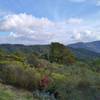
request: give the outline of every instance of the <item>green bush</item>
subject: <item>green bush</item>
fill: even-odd
[[[35,68],[29,68],[31,67],[26,68],[23,66],[24,65],[18,62],[14,62],[12,65],[12,63],[10,64],[4,64],[0,65],[1,66],[3,67],[0,69],[0,76],[2,80],[6,83],[21,87],[28,89],[31,89],[36,88],[38,83],[40,79],[40,74],[37,73],[39,72],[35,72],[37,71],[33,69]]]

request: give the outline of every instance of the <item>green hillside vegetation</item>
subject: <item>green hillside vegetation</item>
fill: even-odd
[[[30,54],[31,55],[33,53],[40,55],[45,58],[48,59],[48,55],[50,48],[51,45],[25,45],[11,44],[1,44],[0,47],[1,50],[6,53],[9,54],[15,53],[16,54],[17,53],[18,55],[18,52],[21,57],[23,54]],[[74,48],[69,46],[71,45],[66,46],[67,50],[69,48],[73,53],[78,60],[82,59],[80,60],[86,60],[87,59],[92,60],[98,58],[100,58],[100,53],[97,53],[91,50],[89,50],[86,48]],[[98,45],[97,47],[99,47]]]
[[[21,89],[17,89],[11,86],[2,84],[0,82],[0,100],[39,100],[35,98],[31,95],[33,94],[25,90]]]
[[[49,48],[49,51],[44,53],[36,52],[35,51],[29,52],[27,50],[27,53],[20,50],[13,52],[9,52],[5,51],[1,48],[0,53],[0,81],[1,83],[11,85],[16,87],[17,88],[22,88],[29,91],[33,93],[33,97],[39,98],[39,100],[99,100],[100,98],[100,59],[93,60],[91,61],[87,59],[87,63],[80,60],[77,60],[73,53],[67,48],[62,44],[58,43],[52,43]],[[1,89],[0,90],[0,98],[5,98],[0,100],[18,100],[16,99],[11,99],[15,96],[16,97],[14,93],[11,93],[7,92],[8,94],[5,93],[7,90],[3,93]],[[19,100],[31,100],[31,96],[27,99],[27,94],[22,96],[23,99],[19,99]],[[6,94],[8,96],[7,98],[12,98],[10,99],[6,99]],[[19,49],[18,47],[15,49]],[[8,48],[11,49],[13,48]]]
[[[97,52],[92,51],[82,48],[71,48],[70,46],[70,49],[74,54],[77,58],[79,60],[86,61],[88,58],[88,60],[92,60],[95,59],[100,58],[100,53],[95,53]]]

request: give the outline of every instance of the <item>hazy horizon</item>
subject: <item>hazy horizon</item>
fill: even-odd
[[[51,42],[51,43],[41,44],[28,44],[16,43],[0,43],[0,45],[22,45],[29,46],[42,45],[50,45],[52,43],[61,43],[62,44],[64,43],[58,42]],[[75,44],[82,43],[87,43],[98,42],[98,40],[96,41],[84,42],[77,42],[66,44],[63,45],[67,45],[65,46]],[[99,39],[99,41],[100,41],[100,40]]]

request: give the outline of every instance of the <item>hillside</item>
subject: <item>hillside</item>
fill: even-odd
[[[81,42],[73,44],[70,44],[69,47],[71,47],[75,49],[84,49],[95,52],[96,53],[100,53],[100,41],[96,41],[92,42],[86,42],[88,43]]]
[[[100,58],[100,53],[97,53],[93,51],[85,49],[86,48],[77,48],[69,47],[70,49],[75,55],[78,59],[83,60],[88,60],[86,59],[91,60],[98,58]]]
[[[7,45],[5,50],[5,47],[0,50],[0,78],[3,83],[11,85],[12,86],[5,86],[1,84],[0,89],[0,100],[31,100],[32,98],[32,94],[31,96],[30,92],[33,93],[34,98],[35,97],[40,99],[39,100],[89,100],[100,100],[100,59],[91,60],[87,59],[87,63],[82,60],[81,61],[75,58],[75,57],[70,49],[62,44],[58,43],[51,43],[49,49],[45,49],[44,47],[43,51],[44,49],[43,53],[45,50],[49,51],[49,59],[45,59],[48,55],[41,56],[42,52],[40,52],[36,54],[33,49],[28,49],[28,46],[18,45]],[[25,92],[29,91],[29,95]],[[87,51],[87,57],[89,53]],[[22,48],[27,48],[26,50]],[[28,91],[23,91],[24,89]],[[21,91],[23,92],[21,94],[20,90]],[[16,88],[12,87],[17,87],[17,90]],[[19,89],[22,88],[23,90]],[[33,51],[28,51],[31,50]]]
[[[17,51],[21,52],[21,51],[25,53],[30,53],[35,52],[39,53],[48,52],[49,46],[50,45],[29,45],[15,44],[2,44],[0,45],[0,49],[1,49],[6,52],[8,53],[12,53],[13,51],[13,53]]]
[[[82,60],[86,59],[90,59],[91,61],[91,59],[100,58],[100,45],[99,47],[100,43],[99,41],[95,41],[97,42],[85,43],[79,43],[73,44],[66,46],[66,48],[68,47],[74,54],[78,59],[82,59]],[[0,47],[1,50],[7,53],[14,53],[19,52],[27,54],[31,54],[34,53],[34,52],[39,54],[42,55],[48,54],[50,46],[51,45],[28,45],[14,44],[1,44]]]
[[[38,100],[36,99],[31,95],[33,94],[23,89],[18,89],[9,85],[5,85],[0,83],[0,100]]]

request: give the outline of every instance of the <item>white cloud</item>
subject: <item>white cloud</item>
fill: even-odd
[[[88,29],[84,30],[74,30],[73,32],[74,34],[72,38],[73,38],[77,41],[88,41],[86,42],[91,41],[100,40],[100,36],[99,38],[100,34],[100,32],[97,32],[93,30],[89,30]]]
[[[30,29],[34,27],[38,27],[37,28],[41,26],[44,27],[49,27],[54,25],[54,23],[53,23],[46,18],[42,18],[40,19],[35,17],[31,15],[28,15],[24,13],[25,14],[18,14],[17,16],[17,14],[5,16],[3,20],[1,21],[0,26],[1,24],[0,30],[8,31],[13,29],[22,28],[26,28]]]
[[[83,19],[77,18],[71,18],[66,21],[68,24],[81,24],[83,21]]]
[[[67,44],[72,42],[83,41],[88,41],[100,39],[100,30],[96,30],[91,27],[91,25],[87,25],[87,27],[84,23],[86,22],[83,19],[79,18],[70,18],[66,20],[68,21],[55,22],[50,20],[46,18],[38,18],[31,15],[26,14],[21,13],[23,14],[14,14],[8,15],[4,17],[3,18],[0,22],[0,32],[9,32],[9,35],[1,36],[0,37],[0,43],[14,43],[31,44],[44,44],[49,43],[53,41],[56,41]]]
[[[51,21],[50,21],[46,18],[37,18],[31,15],[28,15],[24,13],[25,14],[18,14],[18,15],[16,14],[5,16],[1,22],[0,23],[0,31],[11,32],[9,36],[15,38],[26,39],[27,37],[27,40],[33,40],[31,39],[36,40],[40,40],[40,41],[45,39],[49,39],[53,34],[52,33],[53,28],[54,30],[55,24],[55,23]]]

